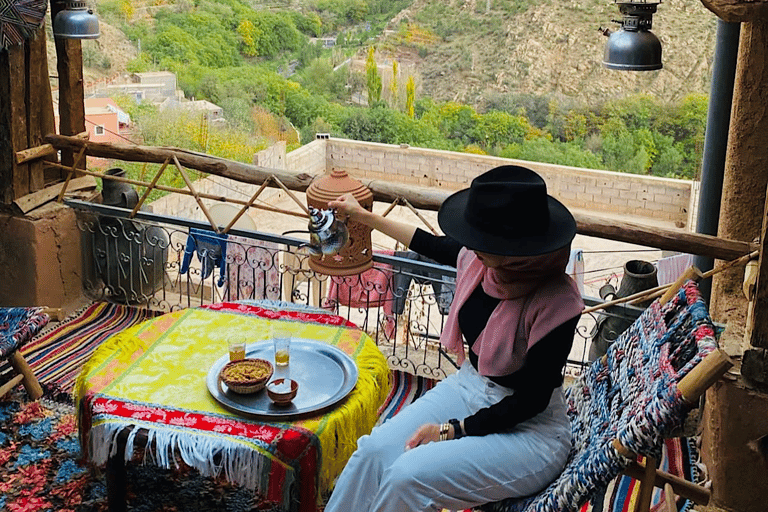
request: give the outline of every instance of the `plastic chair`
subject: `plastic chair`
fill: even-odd
[[[654,486],[662,487],[698,504],[706,504],[710,498],[708,489],[655,469],[664,439],[683,426],[687,415],[707,388],[723,375],[733,363],[716,345],[715,330],[695,281],[689,280],[683,285],[678,282],[672,285],[671,292],[653,302],[611,346],[606,355],[592,363],[575,382],[566,389],[572,432],[572,450],[562,474],[538,495],[522,498],[512,498],[478,507],[485,512],[544,512],[577,511],[584,503],[600,495],[613,479],[624,473],[641,481],[639,497],[635,504],[634,512],[649,511]],[[638,462],[639,456],[645,457],[645,463]]]
[[[44,307],[14,307],[12,308],[0,308],[0,358],[8,360],[12,369],[12,377],[0,387],[0,396],[4,395],[20,383],[22,383],[30,397],[35,400],[43,396],[43,391],[37,379],[25,359],[18,350],[33,337],[51,320]]]

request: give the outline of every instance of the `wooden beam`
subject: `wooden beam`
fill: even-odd
[[[149,187],[151,183],[114,176],[107,176],[101,173],[90,171],[86,169],[80,171],[86,175],[96,177],[102,179],[107,179],[139,186]],[[251,207],[262,210],[304,218],[307,216],[302,213],[291,211],[260,204],[253,204]],[[203,198],[221,202],[227,202],[235,204],[246,205],[248,202],[238,199],[228,198],[224,196],[204,193],[200,192],[198,196]],[[192,192],[186,189],[170,187],[157,184],[154,188],[161,191],[192,196]],[[71,169],[57,163],[50,163],[48,165],[57,168],[68,170]]]
[[[722,350],[716,349],[708,355],[680,380],[678,387],[685,401],[691,404],[696,403],[702,394],[712,385],[718,380],[734,365],[734,361]]]
[[[39,146],[33,147],[16,152],[15,156],[17,164],[19,164],[46,157],[52,155],[56,155],[57,151],[51,144],[44,144]]]
[[[575,214],[577,225],[577,232],[584,235],[620,241],[697,255],[707,256],[717,259],[729,261],[740,257],[757,249],[757,244],[753,243],[722,239],[714,236],[653,227],[627,222],[622,222],[590,216]]]
[[[710,490],[701,485],[698,485],[672,474],[657,469],[655,474],[654,481],[656,487],[663,487],[668,483],[677,495],[690,500],[699,505],[705,505],[709,503],[710,497]],[[624,473],[633,478],[637,479],[645,475],[645,465],[633,461],[625,468]]]
[[[216,157],[206,154],[178,148],[145,146],[122,143],[108,143],[88,142],[76,137],[52,134],[46,137],[46,142],[50,143],[58,150],[78,151],[82,146],[87,146],[86,153],[90,156],[136,162],[146,162],[162,164],[167,160],[172,161],[175,156],[183,167],[239,181],[258,185],[274,174],[291,190],[305,190],[315,176],[305,173],[298,173],[252,165]]]
[[[10,70],[9,52],[4,50],[0,52],[0,96],[3,100],[0,103],[0,204],[5,205],[9,204],[14,200],[12,183],[15,166],[14,156],[15,150],[11,142],[11,133],[13,126],[11,113],[10,102],[4,99],[11,97],[11,84],[12,80]]]
[[[43,391],[38,381],[30,367],[18,349],[9,356],[8,361],[17,373],[23,376],[22,384],[23,384],[27,392],[34,401],[43,396]]]
[[[58,150],[78,150],[85,146],[87,155],[128,161],[162,163],[169,159],[177,158],[182,166],[246,183],[260,185],[272,175],[291,190],[305,191],[315,176],[301,172],[267,168],[224,159],[203,153],[174,148],[131,145],[122,143],[106,143],[88,142],[76,137],[52,134],[44,138]],[[723,239],[712,236],[665,229],[583,215],[574,214],[577,222],[577,232],[584,235],[706,256],[730,261],[756,250],[757,244]],[[416,209],[437,210],[452,191],[384,181],[383,180],[359,180],[373,192],[374,200],[389,203],[404,198]]]
[[[41,76],[41,61],[47,61],[46,48],[46,39],[44,30],[41,26],[36,32],[35,36],[27,40],[25,58],[25,63],[27,71],[26,78],[27,147],[35,147],[40,145],[45,134],[43,130],[43,115],[45,87],[48,82],[47,74]],[[43,165],[38,159],[29,162],[28,168],[29,176],[29,187],[25,194],[37,191],[43,188],[45,183]]]
[[[8,60],[7,70],[9,77],[8,96],[3,99],[8,102],[9,139],[12,152],[28,147],[27,118],[26,99],[27,101],[26,87],[27,83],[25,77],[28,71],[25,64],[25,51],[26,43],[18,45],[13,45],[5,50]],[[12,159],[9,180],[5,182],[10,184],[7,198],[11,200],[29,193],[29,176],[27,163],[18,165]]]
[[[768,12],[768,1],[764,0],[701,0],[702,4],[708,9],[725,21],[733,23],[742,22],[749,22],[764,18]]]
[[[641,484],[634,508],[634,512],[649,512],[652,499],[652,496],[655,485],[655,480],[656,468],[658,461],[653,457],[647,456],[649,457],[645,457],[645,466],[643,476],[640,480]]]
[[[745,327],[745,339],[751,347],[768,349],[768,232],[768,200],[764,205],[759,247],[760,253],[757,270],[753,299],[749,301],[747,317],[748,321]],[[768,374],[759,380],[768,380]]]

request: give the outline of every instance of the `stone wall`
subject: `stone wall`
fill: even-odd
[[[474,177],[495,166],[514,164],[527,166],[542,175],[547,183],[549,193],[571,208],[592,212],[634,216],[670,222],[680,227],[692,225],[696,195],[693,181],[689,181],[579,168],[557,165],[411,147],[407,145],[398,146],[331,138],[323,141],[326,145],[327,162],[328,168],[341,168],[357,178],[378,179],[453,189],[465,188]]]
[[[351,176],[361,179],[378,179],[429,187],[439,187],[454,190],[465,188],[474,177],[495,166],[514,164],[527,166],[540,173],[547,183],[549,193],[571,208],[599,215],[603,214],[622,215],[672,223],[680,228],[693,226],[697,192],[696,182],[588,169],[462,153],[331,138],[317,140],[286,154],[285,142],[279,143],[254,155],[254,164],[265,167],[319,175],[334,168],[345,169]],[[245,184],[216,176],[210,176],[195,183],[195,188],[200,192],[247,201],[257,189],[256,185]],[[154,212],[183,217],[204,220],[204,215],[192,197],[178,194],[170,194],[151,204]],[[284,192],[274,188],[266,188],[259,199],[269,202],[283,200]]]

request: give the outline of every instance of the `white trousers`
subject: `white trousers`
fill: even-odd
[[[360,438],[356,450],[338,479],[325,512],[408,512],[465,509],[505,498],[531,495],[541,490],[562,471],[570,448],[570,427],[561,387],[556,389],[547,410],[507,432],[481,436],[466,436],[457,440],[433,442],[405,452],[405,443],[420,426],[426,423],[441,423],[453,418],[461,419],[497,402],[513,392],[480,375],[466,361],[459,371],[440,382],[430,391],[367,435]]]

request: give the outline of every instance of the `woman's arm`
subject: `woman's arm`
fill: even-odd
[[[333,208],[339,213],[346,215],[350,219],[362,223],[391,237],[408,247],[413,237],[416,227],[405,223],[399,222],[369,211],[362,207],[356,199],[351,193],[347,193],[337,199],[328,203],[329,208]]]

